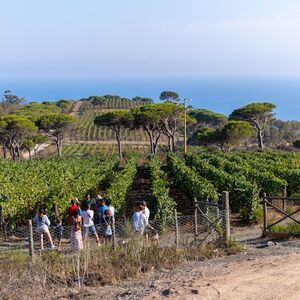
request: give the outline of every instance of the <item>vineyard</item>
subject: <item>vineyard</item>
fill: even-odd
[[[157,220],[167,220],[172,214],[173,209],[181,207],[192,210],[193,199],[217,202],[222,191],[227,190],[230,194],[230,206],[233,213],[238,213],[243,220],[248,223],[257,221],[261,216],[261,207],[259,200],[263,193],[274,196],[286,195],[291,196],[298,196],[300,192],[300,155],[294,153],[260,152],[211,153],[204,152],[197,154],[188,154],[183,159],[174,154],[169,154],[166,161],[161,161],[155,156],[149,157],[145,165],[140,167],[145,171],[146,180],[150,187],[145,198],[152,210],[152,217]],[[52,212],[55,204],[64,216],[70,200],[74,196],[82,199],[85,193],[90,192],[94,198],[101,191],[106,193],[111,199],[119,215],[134,209],[136,199],[130,199],[130,191],[137,179],[137,162],[135,157],[128,158],[123,168],[118,167],[118,156],[98,156],[84,159],[77,157],[58,160],[54,159],[25,161],[16,162],[1,160],[0,165],[0,200],[8,223],[18,224],[24,222],[33,215],[37,208],[42,206]],[[170,196],[181,192],[186,198],[177,198]],[[182,203],[183,199],[191,199],[186,204]]]
[[[117,146],[114,133],[108,128],[95,126],[94,121],[95,117],[102,114],[118,109],[128,110],[143,105],[144,103],[140,101],[130,101],[111,99],[104,103],[106,104],[94,106],[85,101],[78,101],[70,108],[70,113],[79,118],[69,136],[67,143],[64,148],[63,154],[67,156],[80,155],[93,155],[98,154],[105,155],[117,152]],[[144,131],[140,128],[136,129],[123,129],[121,133],[125,151],[134,151],[143,154],[149,153],[148,137]],[[163,145],[166,143],[166,139],[162,137],[161,141]]]

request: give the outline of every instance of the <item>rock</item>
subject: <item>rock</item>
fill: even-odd
[[[193,294],[199,294],[199,290],[195,289],[192,289],[191,292]]]
[[[170,296],[171,292],[172,291],[168,288],[169,289],[166,289],[162,291],[162,295],[166,297]]]

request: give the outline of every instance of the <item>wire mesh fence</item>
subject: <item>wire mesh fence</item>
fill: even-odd
[[[193,215],[177,215],[176,211],[172,216],[163,221],[159,220],[153,220],[149,222],[152,228],[146,229],[143,234],[146,240],[156,241],[162,247],[172,246],[175,245],[179,247],[194,242],[202,243],[212,241],[222,237],[224,231],[223,210],[206,204],[205,208],[198,211]],[[38,253],[43,250],[45,251],[53,248],[47,232],[40,232],[29,219],[27,226],[13,228],[3,228],[0,231],[0,251],[18,250],[30,253],[33,252]],[[134,232],[130,221],[123,219],[116,219],[112,227],[111,235],[107,235],[107,225],[103,224],[94,225],[101,244],[112,244],[114,248],[127,243],[140,233]],[[49,226],[49,232],[56,250],[64,252],[71,251],[71,238],[72,226],[65,226],[61,227],[53,226]],[[93,232],[88,232],[88,239],[91,247],[98,247],[98,243],[96,237]],[[84,228],[82,228],[82,234],[84,237]]]
[[[143,233],[135,232],[129,220],[116,218],[112,225],[112,234],[108,236],[105,224],[98,224],[95,229],[100,239],[100,248],[94,233],[90,232],[82,251],[72,251],[72,227],[68,226],[61,227],[49,226],[49,232],[55,246],[53,250],[47,235],[37,230],[29,219],[28,225],[12,229],[2,226],[0,233],[0,267],[2,271],[0,283],[0,299],[52,299],[71,298],[82,299],[97,292],[96,287],[105,284],[112,284],[140,273],[148,272],[156,265],[170,265],[180,258],[187,259],[188,255],[199,255],[199,248],[205,243],[217,242],[228,238],[227,231],[229,209],[210,203],[198,203],[195,207],[195,213],[191,215],[183,215],[177,214],[176,210],[164,220],[154,220],[150,221],[151,228],[146,229]],[[41,236],[43,240],[43,250],[41,246]],[[80,295],[76,295],[77,290]]]

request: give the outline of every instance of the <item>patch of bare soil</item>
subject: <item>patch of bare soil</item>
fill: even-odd
[[[215,258],[202,262],[187,263],[173,270],[162,270],[157,273],[149,274],[139,281],[127,281],[117,285],[108,287],[101,287],[90,290],[90,295],[85,297],[85,299],[119,299],[129,300],[130,299],[143,299],[147,300],[166,299],[183,300],[192,299],[270,299],[300,299],[300,241],[291,241],[267,246],[264,240],[256,244],[245,246],[245,252],[238,255],[223,257],[219,257],[217,252]]]

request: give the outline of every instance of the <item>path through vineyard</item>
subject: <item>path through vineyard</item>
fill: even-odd
[[[140,200],[141,201],[147,201],[150,208],[150,210],[152,206],[150,201],[151,197],[150,192],[150,183],[148,175],[147,175],[145,167],[138,167],[137,169],[137,173],[135,178],[133,186],[127,197],[126,217],[130,217]]]

